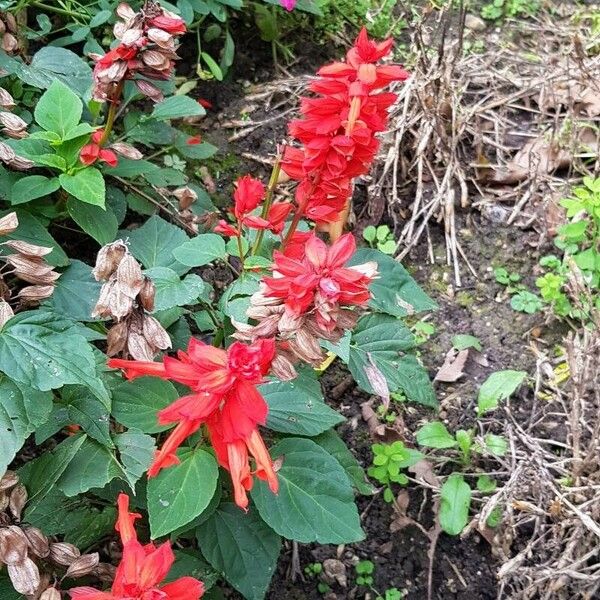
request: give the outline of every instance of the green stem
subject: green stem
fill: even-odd
[[[212,345],[215,347],[220,347],[224,339],[224,330],[222,329],[218,329],[214,337]]]
[[[75,16],[84,19],[89,19],[89,15],[85,14],[75,11],[70,11],[65,9],[44,4],[43,2],[33,1],[32,5],[42,10],[56,13],[71,18]]]
[[[282,151],[280,150],[276,159],[269,181],[262,210],[261,217],[265,219],[267,218],[273,199],[275,190],[277,185],[281,170],[281,163],[283,155]],[[264,235],[264,230],[259,230],[259,231],[251,252],[252,257],[258,253],[261,246]]]
[[[240,261],[241,261],[241,267],[242,273],[244,270],[244,261],[243,250],[241,234],[236,237]]]
[[[124,84],[124,80],[121,80],[117,85],[112,95],[106,123],[104,127],[103,135],[98,143],[98,145],[102,147],[106,142],[111,134],[118,108],[120,98]]]

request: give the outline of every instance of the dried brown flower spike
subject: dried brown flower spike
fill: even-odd
[[[125,355],[138,360],[152,360],[159,350],[165,350],[171,346],[171,341],[167,332],[157,320],[147,313],[153,311],[155,291],[154,285],[150,279],[143,275],[141,267],[129,251],[126,245],[121,239],[100,249],[93,273],[96,280],[104,282],[92,317],[111,318],[116,321],[107,334],[107,356]]]

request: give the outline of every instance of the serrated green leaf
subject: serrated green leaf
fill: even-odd
[[[205,109],[196,101],[188,96],[182,95],[177,96],[171,96],[156,104],[152,113],[151,117],[158,120],[164,120],[195,116],[202,116],[206,114]]]
[[[270,491],[266,482],[256,480],[251,494],[262,518],[271,528],[284,537],[306,543],[313,542],[337,544],[355,542],[364,539],[350,481],[340,464],[321,447],[311,440],[298,438],[287,438],[270,448],[273,458],[284,456],[283,465],[278,472],[279,490],[277,496]]]
[[[31,433],[48,419],[52,409],[52,394],[38,391],[22,384],[19,384],[0,374],[0,478],[4,473],[6,469]]]
[[[156,290],[155,295],[155,310],[164,310],[178,306],[184,306],[188,304],[194,304],[202,293],[204,286],[203,280],[197,274],[190,274],[181,279],[177,273],[171,269],[166,267],[155,267],[145,271],[145,275],[149,277],[153,282]]]
[[[478,396],[478,416],[496,408],[501,400],[505,400],[511,396],[525,380],[527,373],[522,371],[506,370],[493,372],[481,386]]]
[[[172,269],[180,275],[186,273],[190,268],[177,261],[174,256],[174,250],[188,241],[188,237],[183,230],[157,216],[152,216],[143,226],[130,232],[125,232],[123,236],[129,238],[131,253],[148,269],[155,267],[167,267]]]
[[[157,433],[165,430],[170,427],[158,425],[157,413],[177,399],[179,395],[172,383],[153,377],[142,377],[132,381],[124,381],[116,386],[112,391],[112,411],[115,418],[120,423],[130,428],[137,429],[145,433]]]
[[[110,404],[106,404],[102,402],[91,393],[90,390],[82,386],[65,386],[61,392],[61,398],[66,408],[70,423],[80,425],[86,434],[98,442],[106,446],[111,447],[115,446],[110,436]]]
[[[151,532],[153,538],[161,537],[188,523],[198,516],[209,504],[215,492],[218,476],[218,469],[216,461],[213,455],[201,449],[179,452],[180,464],[163,470],[156,476],[149,480],[147,489],[148,509]]]
[[[488,451],[492,454],[498,456],[504,456],[508,449],[508,444],[507,440],[503,437],[498,435],[492,434],[486,434],[484,438],[485,446]]]
[[[459,351],[471,348],[473,348],[481,352],[482,348],[480,340],[474,336],[466,334],[461,334],[453,336],[452,340],[452,344],[455,349]]]
[[[224,259],[227,255],[225,242],[222,237],[216,234],[209,233],[197,235],[174,250],[173,255],[179,262],[190,267],[196,267],[208,264],[218,259]]]
[[[60,183],[63,189],[79,200],[86,203],[102,207],[105,207],[105,185],[104,178],[99,170],[93,167],[88,167],[78,171],[74,174],[61,173],[59,176]]]
[[[198,544],[204,556],[216,570],[223,574],[227,581],[240,592],[248,600],[263,600],[274,572],[281,545],[280,537],[262,521],[256,511],[251,509],[246,515],[234,504],[224,503],[206,521],[197,528],[197,536]]]
[[[80,321],[92,321],[91,313],[98,299],[102,284],[94,279],[91,267],[80,261],[74,259],[71,264],[61,275],[57,281],[52,296],[44,302],[43,306],[47,307],[56,313]]]
[[[287,382],[273,381],[258,387],[269,406],[267,425],[271,430],[292,434],[311,436],[319,434],[344,421],[344,417],[325,404],[319,381],[305,372],[300,372],[299,376],[292,381]]]
[[[67,133],[78,125],[82,115],[83,105],[79,97],[66,85],[59,80],[55,80],[41,97],[35,106],[34,117],[36,121],[44,130],[53,132],[57,134],[64,140]]]
[[[150,436],[135,430],[131,430],[115,436],[114,441],[119,451],[120,460],[126,477],[133,490],[135,483],[145,474],[152,462],[156,448],[154,439]]]
[[[362,317],[353,333],[350,348],[349,368],[355,380],[362,389],[373,394],[381,393],[377,387],[379,375],[383,375],[391,392],[401,389],[409,400],[431,407],[437,407],[438,403],[430,380],[426,370],[420,364],[413,354],[404,354],[414,348],[414,336],[400,320],[392,316],[380,314],[371,314]]]
[[[31,175],[20,179],[11,187],[11,196],[10,200],[12,205],[15,205],[28,202],[35,199],[51,194],[60,188],[60,183],[57,177],[50,178],[40,175]]]
[[[437,309],[437,305],[420,287],[401,264],[392,258],[375,249],[361,248],[353,255],[348,265],[357,265],[372,261],[377,262],[379,275],[370,285],[370,290],[372,294],[370,305],[374,310],[399,317]]]
[[[448,477],[442,486],[440,491],[441,503],[440,501],[439,521],[443,531],[449,534],[455,536],[460,534],[468,522],[469,511],[471,500],[471,488],[465,481],[461,474],[454,473]]]
[[[67,201],[67,209],[70,216],[81,228],[83,231],[89,235],[101,245],[105,245],[115,240],[118,229],[118,224],[116,216],[109,206],[104,207],[85,202],[81,202],[73,197],[69,197]]]

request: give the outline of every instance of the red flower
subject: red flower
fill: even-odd
[[[80,158],[81,162],[85,165],[90,165],[94,163],[98,159],[100,151],[100,145],[93,143],[89,143],[82,147],[80,154]]]
[[[314,310],[320,328],[330,332],[335,328],[337,308],[341,306],[365,306],[370,298],[369,285],[376,273],[376,266],[369,263],[358,267],[344,267],[357,248],[352,234],[345,234],[329,247],[313,234],[305,242],[303,254],[294,248],[294,257],[276,251],[274,257],[273,277],[262,279],[266,287],[265,295],[283,299],[287,310],[292,316],[299,316]]]
[[[192,136],[187,139],[186,142],[187,145],[196,145],[201,143],[203,141],[202,140],[201,136]]]
[[[355,177],[367,173],[380,145],[375,135],[386,128],[388,116],[386,111],[396,98],[395,94],[375,92],[392,81],[401,81],[408,77],[407,72],[397,65],[379,65],[375,63],[391,52],[392,39],[379,43],[369,40],[364,28],[357,39],[354,47],[347,53],[346,62],[333,63],[318,71],[320,78],[311,84],[311,89],[319,97],[303,99],[301,107],[303,118],[290,122],[289,133],[302,144],[302,148],[287,147],[284,155],[283,169],[291,177],[301,182],[295,193],[299,212],[318,223],[329,223],[337,221],[352,192],[352,181]]]
[[[236,183],[236,189],[234,193],[234,199],[235,203],[234,212],[235,217],[239,220],[243,219],[246,215],[258,207],[259,204],[264,200],[265,194],[265,188],[262,182],[248,175],[238,179]]]
[[[152,18],[149,22],[150,25],[158,28],[173,34],[179,35],[186,32],[186,27],[185,22],[181,19],[169,13],[169,15],[165,14]]]
[[[175,558],[169,542],[166,542],[157,548],[154,544],[143,545],[138,541],[133,522],[141,515],[129,512],[129,497],[121,493],[118,498],[119,513],[116,528],[120,535],[123,547],[122,559],[117,569],[114,582],[110,592],[102,592],[90,587],[78,587],[68,590],[72,600],[199,600],[205,590],[201,581],[191,577],[183,577],[171,583],[160,585],[170,570]]]
[[[208,100],[203,98],[198,98],[200,99],[197,99],[198,104],[199,104],[206,109],[211,109],[214,107],[213,106],[212,102]]]
[[[243,458],[242,446],[250,450],[257,463],[257,476],[267,478],[272,489],[277,490],[277,482],[273,475],[271,462],[257,431],[257,425],[265,425],[268,409],[267,404],[256,387],[269,371],[275,352],[275,342],[269,339],[261,340],[249,345],[238,342],[233,343],[226,351],[191,338],[186,352],[180,351],[177,358],[165,357],[161,363],[112,359],[107,362],[110,367],[124,369],[126,376],[129,380],[146,374],[176,381],[189,387],[194,394],[180,398],[158,413],[159,424],[177,423],[155,458],[148,472],[149,477],[154,476],[162,469],[178,463],[176,451],[183,441],[205,422],[219,449],[215,447],[220,464],[231,472],[236,492],[236,501],[243,509],[248,505],[240,491],[241,471],[238,467]],[[243,484],[247,490],[252,477]],[[246,462],[249,477],[250,473],[246,452]]]

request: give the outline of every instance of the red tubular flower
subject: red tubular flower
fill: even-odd
[[[158,452],[147,474],[154,477],[162,469],[178,463],[176,451],[183,441],[204,423],[208,426],[221,465],[231,471],[237,503],[245,509],[248,501],[243,501],[240,485],[245,489],[250,489],[252,481],[247,452],[241,448],[249,449],[257,464],[256,475],[269,481],[270,488],[276,491],[277,485],[270,458],[256,428],[265,424],[268,410],[267,404],[255,386],[262,383],[271,366],[275,353],[275,342],[270,339],[260,340],[250,345],[235,341],[226,351],[191,338],[186,352],[180,351],[177,358],[165,356],[162,363],[112,359],[108,360],[108,367],[124,369],[127,379],[150,375],[176,381],[189,387],[194,394],[180,398],[158,413],[159,424],[178,423]]]
[[[369,285],[376,274],[376,265],[370,264],[353,267],[344,266],[355,252],[356,244],[352,234],[346,234],[329,247],[313,234],[305,241],[303,253],[298,247],[294,248],[293,256],[279,252],[274,253],[273,277],[264,278],[262,282],[266,285],[265,296],[279,298],[284,300],[286,311],[292,316],[298,317],[311,311],[315,311],[318,325],[326,331],[332,331],[336,326],[337,309],[341,306],[365,306],[370,298]]]
[[[90,587],[78,587],[68,590],[72,600],[199,600],[203,594],[204,587],[201,581],[191,577],[183,577],[171,583],[160,585],[170,570],[175,558],[169,542],[166,542],[157,548],[154,544],[142,545],[138,540],[134,525],[135,521],[141,515],[129,512],[129,498],[125,493],[118,496],[118,517],[116,528],[120,535],[123,547],[122,559],[117,569],[114,582],[110,592],[102,592]]]
[[[99,144],[90,143],[83,146],[80,152],[80,161],[85,165],[90,165],[94,163],[99,158],[100,148]]]
[[[292,178],[300,181],[296,194],[296,202],[301,213],[317,223],[333,223],[344,210],[352,191],[352,181],[355,177],[367,173],[379,147],[379,143],[375,135],[385,129],[388,117],[387,110],[396,98],[396,94],[376,92],[391,82],[405,80],[409,74],[399,66],[375,64],[391,51],[392,39],[379,43],[369,40],[365,28],[358,37],[354,46],[347,54],[345,62],[334,63],[319,70],[319,78],[309,87],[319,97],[303,99],[301,107],[303,118],[290,122],[289,134],[302,144],[302,148],[286,147],[282,168]]]
[[[239,220],[243,219],[246,215],[256,209],[264,199],[265,195],[265,188],[262,182],[248,175],[237,180],[236,187],[234,194],[234,202],[235,200],[234,213],[235,217]]]

